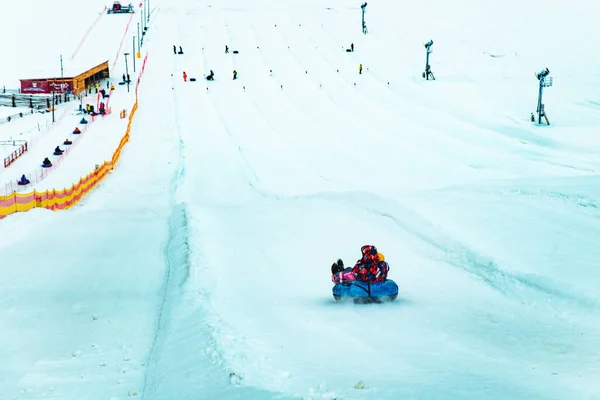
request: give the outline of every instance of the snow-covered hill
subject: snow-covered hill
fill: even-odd
[[[600,6],[577,0],[568,7],[510,0],[494,5],[465,0],[448,5],[445,1],[368,3],[365,19],[370,33],[362,35],[360,1],[264,1],[156,2],[146,42],[149,57],[129,142],[116,169],[76,207],[63,213],[38,210],[9,216],[0,222],[0,327],[0,388],[10,398],[270,399],[279,398],[332,399],[599,399],[600,328],[597,261],[600,232],[598,58],[590,50],[598,36],[594,21]],[[339,256],[352,265],[364,244],[375,244],[391,264],[390,277],[400,284],[400,298],[391,304],[362,306],[336,304],[331,295],[330,266]],[[543,95],[551,126],[537,126],[529,120],[538,100],[535,72],[548,67],[556,81]],[[425,41],[434,40],[431,64],[436,81],[424,81]],[[183,46],[183,55],[173,55],[172,45]],[[202,79],[212,69],[216,77],[212,83]],[[54,174],[69,174],[66,162]]]

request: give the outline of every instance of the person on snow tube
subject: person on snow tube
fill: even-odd
[[[389,266],[385,260],[383,254],[379,253],[376,247],[372,245],[365,245],[361,247],[362,257],[356,263],[352,270],[356,275],[357,280],[371,283],[376,282],[381,282],[386,281],[389,270]]]
[[[351,267],[345,268],[342,260],[338,259],[336,263],[333,264],[331,268],[332,272],[332,281],[336,283],[343,283],[356,280],[356,274],[353,272]]]
[[[26,185],[30,183],[30,182],[26,177],[24,173],[18,182],[19,185]]]

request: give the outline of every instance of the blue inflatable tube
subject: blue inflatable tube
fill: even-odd
[[[354,281],[343,283],[336,283],[333,288],[333,296],[336,301],[352,301],[356,303],[379,303],[393,301],[398,297],[398,286],[392,279],[387,279],[386,281],[373,283],[358,281]]]

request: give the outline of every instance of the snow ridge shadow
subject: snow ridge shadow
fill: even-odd
[[[166,276],[162,290],[162,298],[158,314],[157,325],[148,358],[142,394],[142,398],[151,398],[161,381],[160,364],[161,352],[164,343],[169,334],[169,328],[177,299],[181,298],[183,287],[189,276],[189,240],[187,211],[185,204],[179,204],[174,207],[169,220],[169,232],[167,245],[165,251]]]
[[[433,253],[427,251],[426,257],[448,264],[476,277],[491,288],[506,297],[516,299],[526,303],[532,300],[526,290],[545,297],[549,300],[553,298],[577,305],[584,308],[597,309],[599,300],[584,297],[559,286],[542,277],[532,276],[502,269],[494,259],[479,253],[439,230],[433,223],[395,200],[383,197],[373,193],[358,191],[330,192],[321,192],[303,195],[284,196],[266,191],[255,186],[250,187],[262,197],[282,201],[286,200],[307,201],[315,199],[341,203],[348,203],[371,214],[390,220],[397,226],[404,231],[435,249]]]

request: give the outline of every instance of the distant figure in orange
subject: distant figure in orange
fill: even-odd
[[[183,74],[183,78],[184,82],[187,82],[187,74],[184,70]]]

